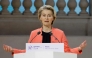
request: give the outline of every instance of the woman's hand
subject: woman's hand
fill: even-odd
[[[79,51],[84,49],[86,46],[87,45],[86,40],[85,41],[81,43],[79,47]]]
[[[12,47],[7,45],[3,45],[3,49],[8,52],[13,52],[13,48]]]

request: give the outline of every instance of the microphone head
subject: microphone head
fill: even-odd
[[[38,36],[41,32],[39,32],[41,31],[37,32]]]

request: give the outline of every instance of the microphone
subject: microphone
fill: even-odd
[[[60,42],[50,31],[50,35],[52,35],[60,44]]]
[[[41,33],[40,31],[38,32],[37,33],[32,39],[30,42],[31,43],[35,37]]]

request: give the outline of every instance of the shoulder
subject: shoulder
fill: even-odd
[[[57,32],[61,33],[59,32],[63,33],[64,31],[58,28],[53,28],[53,31]]]
[[[62,36],[65,35],[64,31],[58,28],[54,28],[53,32],[56,36],[57,34]]]
[[[31,33],[35,33],[40,32],[41,28],[39,28],[32,30]]]
[[[53,30],[58,32],[62,32],[64,31],[58,28],[53,28]]]

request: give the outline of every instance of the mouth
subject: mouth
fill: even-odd
[[[50,21],[46,21],[44,22],[48,22]]]

